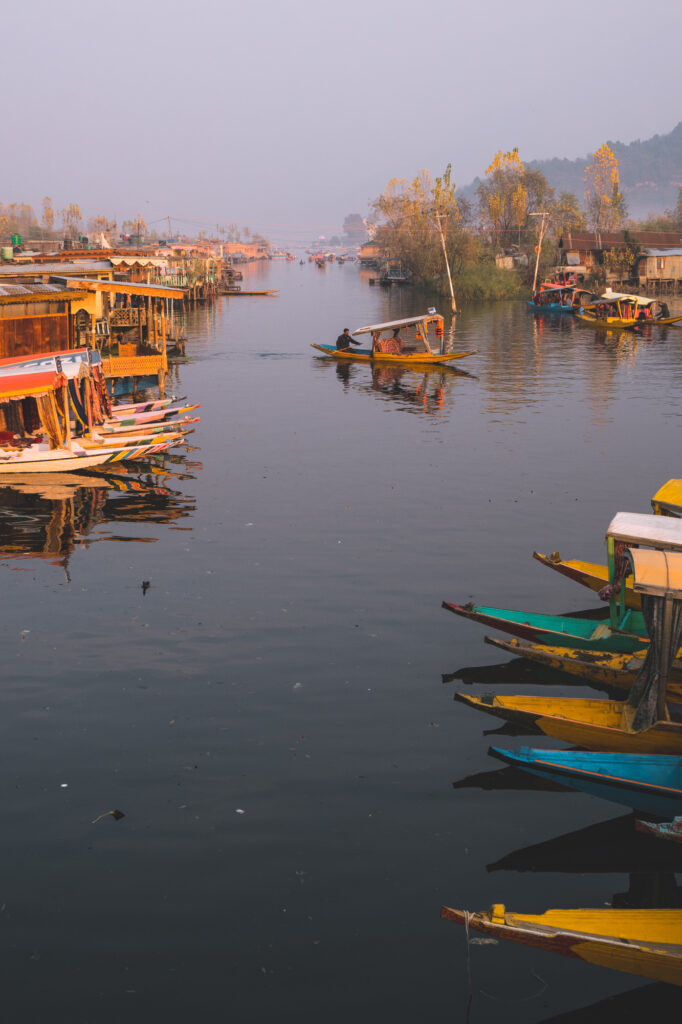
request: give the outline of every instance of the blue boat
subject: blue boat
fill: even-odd
[[[588,794],[626,806],[635,811],[669,819],[682,814],[682,759],[676,756],[533,749],[525,747],[512,751],[491,747],[488,752],[496,758],[540,777]]]
[[[573,313],[574,309],[573,295],[576,290],[574,286],[561,286],[554,288],[544,288],[534,294],[533,299],[527,301],[528,306],[536,312],[550,312]]]

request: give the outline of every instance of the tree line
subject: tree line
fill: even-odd
[[[557,195],[542,172],[524,165],[517,149],[496,153],[478,186],[475,203],[457,196],[449,164],[443,176],[434,180],[428,171],[422,170],[411,182],[399,177],[391,180],[382,194],[372,202],[369,229],[373,239],[410,272],[416,283],[445,280],[443,248],[462,297],[504,297],[517,285],[505,271],[499,272],[494,259],[501,254],[516,256],[518,265],[534,264],[538,249],[541,220],[547,229],[547,241],[542,245],[542,263],[556,261],[556,243],[564,234],[584,231],[611,232],[626,227],[633,234],[637,229],[682,230],[682,188],[676,209],[646,222],[627,221],[626,203],[620,190],[619,163],[607,142],[594,153],[583,174],[584,192],[582,204],[574,192],[562,191]]]

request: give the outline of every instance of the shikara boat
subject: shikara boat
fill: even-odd
[[[491,747],[488,752],[496,758],[537,776],[594,796],[629,807],[633,810],[668,819],[682,813],[682,759],[678,756],[651,754],[634,754],[607,752],[535,749],[524,747],[514,751]]]
[[[636,829],[640,832],[658,838],[667,839],[678,843],[682,843],[682,817],[676,817],[670,822],[665,822],[659,823],[640,820],[636,821]]]
[[[443,602],[443,607],[456,614],[489,625],[533,643],[601,652],[633,653],[647,646],[649,641],[642,613],[628,607],[626,581],[631,572],[630,563],[625,555],[629,545],[636,551],[649,548],[654,561],[668,551],[675,559],[682,553],[682,520],[671,517],[620,512],[613,518],[607,530],[608,582],[609,622],[563,616],[555,616],[521,612],[470,603],[464,606]]]
[[[616,653],[604,653],[554,646],[523,643],[516,639],[509,640],[493,637],[485,637],[485,642],[517,656],[569,674],[605,688],[622,691],[630,691],[646,655],[646,648],[630,654]],[[682,700],[682,661],[678,660],[673,663],[667,686],[668,700],[679,704]]]
[[[682,517],[682,479],[671,479],[664,484],[652,497],[651,502],[654,514],[675,517]]]
[[[607,565],[579,560],[570,560],[562,559],[558,551],[548,555],[535,551],[532,556],[542,564],[597,593],[607,585],[609,581]],[[632,576],[627,576],[625,582],[626,591],[625,596],[627,607],[637,610],[641,610],[641,601],[640,596],[634,593],[632,587]]]
[[[649,642],[641,613],[628,609],[626,615],[622,616],[617,629],[612,628],[606,620],[585,619],[563,616],[529,613],[470,603],[462,606],[442,601],[443,608],[465,618],[496,628],[533,643],[600,652],[618,652],[629,653],[640,650]]]
[[[574,286],[563,285],[552,287],[545,287],[536,292],[531,300],[527,300],[527,304],[534,312],[548,312],[573,313],[573,297],[575,290]]]
[[[199,403],[190,405],[170,405],[166,407],[146,412],[133,412],[119,411],[115,405],[112,409],[112,416],[106,419],[115,425],[135,425],[145,423],[159,422],[172,417],[182,416],[201,407]]]
[[[666,303],[656,299],[630,294],[607,291],[591,306],[582,306],[575,315],[584,322],[601,329],[633,330],[652,325],[662,326],[672,324],[682,320],[682,315],[671,317]]]
[[[443,343],[443,317],[435,313],[428,313],[422,315],[360,328],[353,331],[352,335],[370,334],[372,341],[371,347],[339,350],[333,345],[314,344],[311,346],[329,357],[338,359],[380,363],[384,362],[406,366],[445,363],[474,354],[473,351],[444,352]],[[383,351],[384,342],[393,342],[393,336],[397,330],[405,336],[400,344],[401,351]],[[434,326],[435,338],[432,345],[429,335],[429,326]],[[409,332],[414,329],[414,338],[409,338]],[[388,348],[396,348],[391,344]]]
[[[551,698],[531,696],[515,696],[505,697],[489,694],[479,697],[458,692],[454,699],[503,720],[587,750],[648,754],[666,754],[682,756],[682,721],[668,720],[658,721],[648,728],[637,732],[631,730],[635,709],[624,702],[594,699],[566,698]]]
[[[441,910],[442,918],[478,931],[492,938],[505,939],[600,966],[676,985],[682,985],[682,910],[570,909],[552,909],[538,915],[507,912],[504,904],[494,904],[488,912],[473,913],[444,906]]]

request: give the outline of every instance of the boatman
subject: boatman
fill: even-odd
[[[352,338],[348,328],[345,328],[342,334],[337,337],[336,344],[336,349],[340,351],[345,351],[350,349],[351,345],[359,346],[361,343]]]

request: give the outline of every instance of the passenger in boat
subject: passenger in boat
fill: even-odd
[[[350,349],[351,345],[359,346],[361,343],[352,338],[348,328],[345,328],[342,334],[339,335],[336,341],[336,349],[340,351],[346,351]]]

